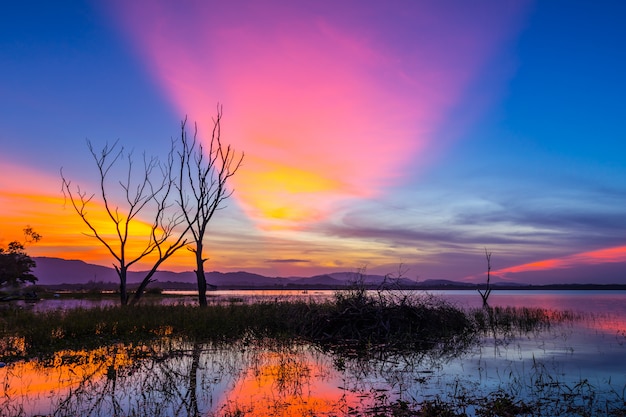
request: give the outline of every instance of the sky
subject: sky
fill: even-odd
[[[72,1],[22,1],[3,5],[0,25],[0,247],[23,238],[22,229],[28,225],[44,236],[39,243],[26,245],[29,255],[77,259],[110,267],[114,261],[88,231],[61,191],[61,173],[88,195],[98,191],[98,176],[86,142],[100,149],[117,141],[140,163],[142,154],[164,158],[185,117],[205,144],[210,136],[218,106],[222,106],[221,140],[246,156],[229,185],[234,194],[212,220],[206,240],[207,270],[256,272],[268,276],[303,276],[366,269],[368,273],[402,275],[407,278],[484,281],[487,267],[485,251],[490,252],[493,279],[524,283],[626,283],[626,47],[626,3],[619,1],[372,1],[199,1]],[[163,265],[163,269],[181,271],[193,269],[192,253],[183,250]],[[128,172],[121,163],[111,172],[110,195],[123,208],[117,181]],[[105,233],[111,231],[96,195],[88,211]],[[148,215],[133,228],[133,242],[141,243]]]

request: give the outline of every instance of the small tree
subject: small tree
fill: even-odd
[[[125,154],[123,147],[118,147],[117,140],[112,146],[106,145],[98,154],[88,140],[88,148],[96,164],[100,180],[98,195],[114,233],[110,234],[110,229],[101,230],[88,210],[96,194],[88,194],[79,187],[74,188],[61,169],[62,187],[65,196],[71,203],[76,212],[91,231],[88,235],[98,240],[108,251],[114,259],[114,266],[120,281],[120,298],[122,306],[128,304],[127,279],[128,270],[133,264],[146,259],[153,259],[153,265],[143,279],[134,295],[131,305],[138,301],[160,265],[187,243],[184,239],[185,230],[179,231],[178,227],[184,220],[171,198],[171,193],[174,182],[172,174],[173,158],[173,149],[169,154],[166,163],[161,163],[155,158],[143,157],[143,169],[137,173],[133,170],[132,153]],[[125,177],[117,182],[122,192],[123,206],[114,203],[110,191],[109,177],[113,168],[125,157],[127,160]],[[141,247],[138,251],[130,252],[129,247],[133,238],[130,228],[142,222],[146,218],[151,219],[146,222],[149,226]]]
[[[195,127],[193,139],[189,140],[186,133],[186,119],[181,122],[181,137],[178,154],[180,172],[177,185],[179,196],[179,205],[193,238],[193,246],[189,248],[194,254],[196,266],[195,272],[197,280],[199,301],[200,306],[207,306],[206,290],[207,286],[204,268],[204,263],[209,259],[204,257],[204,238],[209,224],[217,209],[221,207],[222,203],[231,196],[233,191],[227,188],[227,182],[238,170],[243,160],[244,154],[237,155],[230,145],[224,146],[221,140],[221,126],[222,108],[218,104],[217,115],[214,122],[211,138],[206,147],[197,138],[197,124]]]
[[[7,248],[0,248],[0,287],[7,286],[15,287],[21,284],[29,282],[34,284],[37,280],[36,276],[32,274],[32,269],[36,267],[36,262],[26,253],[24,245],[17,241],[11,241]],[[28,225],[24,230],[25,239],[26,243],[38,242],[42,236],[36,232]]]
[[[492,253],[487,251],[485,247],[485,252],[487,263],[487,283],[486,287],[484,291],[479,289],[478,290],[483,302],[483,307],[488,307],[488,299],[491,293],[492,289],[490,283],[491,260]]]

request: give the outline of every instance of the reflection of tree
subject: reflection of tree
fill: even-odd
[[[193,343],[192,360],[191,366],[189,374],[189,386],[188,390],[189,400],[189,405],[187,408],[187,412],[189,416],[193,416],[195,417],[200,415],[198,407],[197,391],[198,379],[198,370],[202,348],[201,344],[196,341]]]
[[[199,416],[208,413],[214,401],[213,395],[215,390],[222,390],[240,370],[242,351],[225,348],[214,348],[210,345],[198,343],[171,342],[141,346],[119,346],[88,352],[65,352],[37,365],[39,374],[50,374],[52,381],[56,380],[57,389],[28,399],[8,398],[3,409],[20,409],[27,410],[40,402],[56,404],[52,413],[55,416],[77,415],[84,416],[115,416],[138,415],[163,416]]]
[[[440,366],[442,358],[432,354],[386,355],[379,354],[368,357],[342,357],[322,351],[310,345],[291,341],[249,340],[219,345],[168,339],[148,345],[115,346],[88,352],[65,352],[45,363],[41,361],[39,373],[56,373],[58,391],[40,393],[39,401],[56,404],[52,413],[56,416],[79,415],[88,417],[137,415],[197,417],[201,415],[220,415],[245,411],[247,415],[329,415],[340,410],[367,409],[376,401],[401,399],[415,384],[415,373],[421,369]],[[4,402],[7,410],[19,403],[15,397]],[[24,414],[29,415],[27,403]],[[30,398],[32,404],[38,399]]]

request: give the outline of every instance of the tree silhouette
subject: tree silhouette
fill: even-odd
[[[218,105],[216,118],[215,118],[211,137],[206,147],[197,138],[197,124],[195,127],[193,139],[189,140],[186,131],[186,119],[181,122],[181,138],[178,151],[179,161],[179,176],[177,186],[179,197],[178,202],[193,239],[193,246],[189,248],[195,255],[196,267],[195,271],[198,288],[199,303],[202,307],[207,305],[206,291],[207,286],[204,268],[204,263],[209,259],[204,257],[204,240],[209,223],[224,201],[232,195],[233,191],[227,188],[227,181],[234,175],[241,165],[244,154],[237,155],[230,145],[225,146],[221,140],[221,128],[222,108]]]
[[[9,243],[7,248],[0,248],[0,287],[6,286],[10,286],[14,287],[27,282],[34,283],[37,281],[37,277],[32,274],[32,269],[36,267],[36,262],[26,253],[24,245],[16,240]],[[25,241],[28,243],[36,242],[40,240],[42,236],[36,232],[29,226],[24,229]]]
[[[171,193],[174,182],[172,171],[173,161],[173,149],[169,152],[167,161],[163,163],[154,157],[147,158],[144,153],[142,170],[134,172],[132,153],[124,153],[124,148],[119,146],[117,140],[112,146],[106,145],[98,154],[88,140],[88,148],[95,162],[99,176],[99,189],[98,196],[111,228],[104,228],[88,209],[93,206],[96,193],[89,194],[78,187],[72,187],[72,183],[61,172],[63,192],[76,212],[91,231],[88,235],[98,240],[108,251],[114,260],[114,266],[120,281],[120,298],[122,306],[130,303],[127,288],[127,272],[130,267],[141,260],[151,260],[152,266],[141,282],[131,301],[131,305],[138,301],[161,264],[187,243],[184,238],[185,230],[180,231],[178,226],[185,221],[177,207],[171,199]],[[119,204],[113,201],[110,178],[112,169],[126,158],[125,175],[116,183],[121,191],[123,203]],[[138,237],[131,233],[131,227],[141,231],[141,226],[148,225],[145,235]],[[131,242],[140,245],[138,250],[129,249]]]
[[[489,307],[488,303],[488,299],[490,295],[492,290],[490,282],[491,261],[491,257],[492,253],[487,251],[485,247],[485,252],[487,263],[487,275],[486,288],[483,290],[479,289],[477,290],[482,298],[483,304],[485,308]]]

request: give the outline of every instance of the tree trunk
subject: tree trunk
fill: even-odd
[[[141,283],[134,294],[133,298],[131,301],[131,305],[135,305],[139,300],[143,294],[147,286],[152,281],[149,276],[148,278],[147,276]],[[152,275],[151,273],[150,276]]]
[[[201,415],[199,411],[198,404],[197,396],[198,384],[197,372],[199,367],[200,359],[202,348],[201,344],[194,340],[194,344],[192,354],[192,362],[190,371],[189,376],[189,403],[187,411],[188,416],[193,417],[197,417]]]
[[[133,298],[131,301],[131,305],[135,305],[140,299],[143,294],[144,294],[145,290],[150,283],[153,282],[152,277],[157,271],[161,264],[168,257],[161,257],[159,261],[157,261],[143,279],[138,288],[134,294]]]
[[[196,248],[196,264],[197,268],[195,271],[197,280],[198,292],[198,299],[200,307],[204,307],[208,306],[206,292],[207,286],[206,279],[204,271],[204,259],[202,258],[202,254],[203,246],[200,241]]]
[[[128,303],[127,284],[127,269],[125,266],[120,268],[119,269],[116,265],[116,269],[120,280],[120,297],[121,305],[125,307]]]

